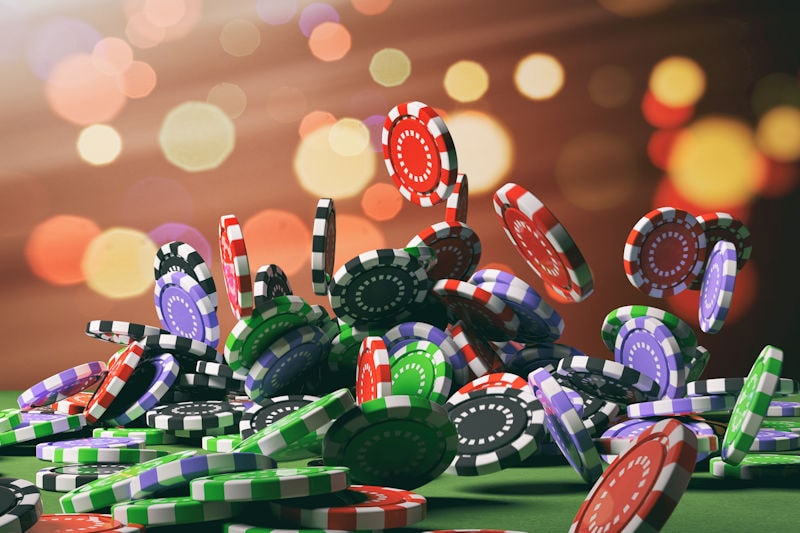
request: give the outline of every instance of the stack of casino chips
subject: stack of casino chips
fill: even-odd
[[[412,491],[441,475],[478,476],[513,467],[534,466],[540,454],[561,456],[592,489],[572,525],[602,528],[607,517],[619,525],[639,521],[659,530],[677,504],[698,461],[707,459],[714,476],[752,479],[798,472],[795,456],[780,453],[800,447],[799,424],[784,416],[800,416],[800,404],[770,400],[773,395],[798,393],[798,382],[780,377],[781,350],[767,346],[746,378],[700,380],[710,356],[688,324],[673,314],[651,306],[635,305],[613,309],[603,320],[601,336],[615,359],[593,357],[560,341],[566,325],[557,310],[522,277],[497,269],[477,269],[483,253],[478,233],[468,225],[468,183],[446,125],[433,109],[417,101],[395,106],[387,116],[382,137],[386,168],[402,196],[421,208],[445,204],[444,217],[395,247],[365,251],[335,268],[336,214],[332,198],[319,198],[314,215],[310,268],[313,294],[327,296],[331,311],[294,294],[286,274],[275,264],[262,265],[253,277],[242,230],[235,214],[220,217],[218,238],[226,295],[236,322],[226,336],[219,330],[217,287],[206,262],[190,244],[176,241],[162,245],[154,260],[154,303],[159,326],[101,320],[87,323],[86,335],[119,345],[108,361],[89,362],[53,375],[20,394],[19,409],[0,411],[0,447],[36,440],[39,458],[68,464],[43,468],[35,480],[41,490],[63,492],[60,515],[42,515],[36,487],[11,489],[0,480],[0,491],[13,491],[19,500],[15,519],[26,528],[36,522],[137,531],[145,527],[223,520],[227,532],[258,532],[277,526],[351,530],[407,527],[425,518],[426,500]],[[701,290],[700,322],[703,333],[719,332],[731,302],[736,274],[750,255],[749,231],[742,223],[721,212],[694,216],[670,207],[647,213],[632,230],[624,249],[624,267],[632,283],[651,298],[691,290]],[[494,193],[493,207],[504,232],[544,287],[547,298],[557,303],[580,303],[594,292],[593,274],[573,238],[546,205],[525,187],[507,182]],[[589,510],[611,492],[616,503],[631,500],[632,479],[646,483],[648,498],[634,511],[617,503],[603,518]],[[638,466],[660,453],[672,468],[642,472]],[[51,436],[88,427],[93,436],[50,442]],[[273,519],[247,512],[252,501],[268,501]],[[199,445],[208,453],[165,451],[162,444]],[[670,238],[692,253],[689,261],[673,256]],[[305,467],[278,465],[291,461],[309,461]]]

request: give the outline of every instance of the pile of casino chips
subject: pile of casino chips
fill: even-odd
[[[643,524],[659,530],[679,501],[697,462],[707,457],[714,476],[756,477],[793,463],[789,455],[752,454],[800,447],[791,422],[764,416],[800,414],[800,405],[769,401],[773,395],[798,393],[798,382],[780,378],[781,350],[767,346],[746,378],[699,381],[709,357],[690,327],[677,316],[652,306],[624,306],[609,312],[600,334],[615,360],[590,356],[559,341],[566,325],[558,312],[524,279],[498,269],[478,269],[482,243],[468,223],[468,176],[458,172],[456,149],[445,124],[432,108],[412,101],[389,111],[381,138],[388,173],[405,199],[424,208],[444,204],[444,220],[419,231],[399,247],[364,251],[335,270],[336,215],[333,198],[320,198],[314,213],[311,257],[312,291],[328,298],[331,312],[294,294],[286,274],[275,264],[261,266],[253,277],[241,228],[235,215],[221,216],[218,236],[226,293],[236,323],[226,337],[219,330],[217,288],[206,262],[190,245],[176,241],[163,245],[154,258],[154,302],[159,326],[100,320],[87,323],[87,336],[119,345],[108,361],[91,362],[60,372],[20,394],[20,409],[0,412],[0,447],[35,441],[37,458],[65,464],[38,471],[35,488],[13,489],[14,515],[24,531],[36,521],[72,523],[93,531],[133,531],[150,526],[219,521],[226,531],[256,532],[269,528],[388,529],[408,526],[426,518],[425,498],[411,491],[444,474],[475,476],[532,464],[528,459],[543,454],[561,455],[592,488],[572,527]],[[700,317],[704,332],[718,332],[729,306],[736,272],[751,253],[745,225],[720,212],[698,217],[669,207],[650,212],[635,226],[625,246],[625,268],[633,284],[655,298],[689,289],[702,290]],[[591,269],[568,232],[542,201],[517,183],[506,183],[494,193],[493,206],[508,239],[543,283],[548,299],[560,303],[580,303],[594,291]],[[42,515],[37,489],[63,492],[62,515]],[[92,425],[92,436],[48,442],[49,436],[78,430]],[[200,444],[204,451],[165,452],[160,444]],[[280,467],[286,461],[308,461],[307,467]],[[617,502],[600,514],[597,505]],[[719,253],[704,254],[710,242]]]

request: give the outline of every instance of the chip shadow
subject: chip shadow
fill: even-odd
[[[558,482],[530,480],[523,481],[514,481],[495,484],[485,483],[466,486],[459,489],[463,492],[479,494],[516,495],[547,495],[573,493],[585,494],[589,487],[586,483],[578,482]]]

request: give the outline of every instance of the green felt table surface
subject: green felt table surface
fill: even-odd
[[[542,533],[566,531],[590,488],[563,460],[541,457],[527,461],[526,466],[477,477],[460,477],[446,474],[416,490],[428,498],[427,519],[407,531],[465,528],[503,529]],[[663,530],[667,532],[701,531],[706,532],[800,531],[800,478],[766,484],[715,479],[708,472],[707,463],[701,463],[693,476],[688,489]],[[35,471],[55,464],[36,459],[34,446],[29,444],[0,448],[0,475],[35,481]],[[61,493],[42,491],[45,513],[60,513],[58,502]],[[208,524],[204,527],[180,528],[174,527],[148,528],[148,531],[220,531],[220,524]],[[2,391],[0,395],[0,408],[16,406],[17,392]],[[174,450],[186,449],[185,445],[150,446],[148,447]],[[304,461],[281,463],[281,466],[306,466]]]

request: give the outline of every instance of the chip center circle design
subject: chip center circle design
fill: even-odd
[[[414,116],[403,116],[396,123],[391,132],[390,145],[394,147],[391,158],[395,171],[406,186],[418,193],[425,194],[435,189],[438,184],[441,167],[438,158],[438,153],[432,150],[436,145],[435,140],[423,122]]]
[[[519,210],[513,207],[507,207],[504,212],[505,223],[507,227],[511,228],[513,239],[529,264],[544,280],[558,287],[567,288],[571,286],[568,276],[559,259],[546,237],[529,217]]]
[[[642,247],[642,267],[647,278],[653,281],[654,286],[660,288],[671,288],[683,282],[692,272],[698,255],[698,244],[694,234],[685,225],[673,223],[660,226],[647,237]]]

